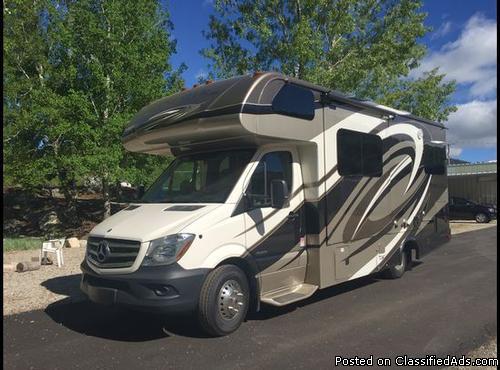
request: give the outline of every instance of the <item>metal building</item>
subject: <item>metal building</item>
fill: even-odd
[[[478,203],[489,204],[497,204],[497,162],[487,162],[484,163],[450,164],[448,168],[449,196],[461,197]]]

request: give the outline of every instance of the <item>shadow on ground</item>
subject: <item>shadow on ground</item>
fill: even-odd
[[[196,338],[207,338],[199,327],[195,316],[169,316],[139,312],[120,307],[107,307],[94,304],[88,300],[78,301],[78,297],[74,297],[75,287],[79,286],[80,275],[71,275],[73,276],[51,279],[41,284],[50,290],[60,294],[68,295],[68,298],[49,305],[44,312],[54,321],[73,331],[86,335],[119,341],[132,342],[141,342],[164,338],[174,335]],[[341,284],[319,291],[310,298],[282,307],[276,307],[262,304],[260,311],[249,313],[246,321],[258,321],[272,319],[288,313],[298,308],[331,298],[361,287],[376,283],[380,279],[376,275]]]
[[[49,279],[41,283],[41,285],[50,291],[59,295],[64,295],[69,297],[75,299],[79,297],[85,297],[79,288],[80,281],[82,274],[73,274],[75,275],[61,276]]]

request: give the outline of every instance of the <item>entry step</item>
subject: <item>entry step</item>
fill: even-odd
[[[265,294],[261,297],[261,301],[268,304],[276,306],[282,306],[301,300],[305,299],[311,296],[318,288],[318,286],[305,283],[277,291]]]

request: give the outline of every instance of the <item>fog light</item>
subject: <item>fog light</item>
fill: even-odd
[[[155,294],[155,295],[163,297],[168,296],[173,296],[178,294],[176,290],[172,286],[166,285],[153,285],[155,286],[151,286],[151,288]]]

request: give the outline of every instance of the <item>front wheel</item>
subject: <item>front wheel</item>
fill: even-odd
[[[247,279],[243,271],[235,265],[224,265],[215,269],[209,273],[202,287],[200,295],[198,310],[198,319],[201,326],[208,334],[216,336],[223,336],[229,334],[237,329],[241,324],[245,318],[248,310],[249,302],[249,288]]]
[[[488,223],[490,220],[488,216],[486,214],[482,213],[478,213],[475,217],[476,222],[479,223]]]

